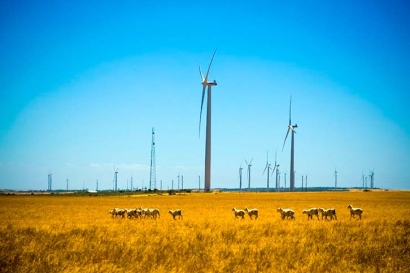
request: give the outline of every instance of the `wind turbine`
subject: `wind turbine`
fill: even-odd
[[[239,173],[239,188],[240,192],[242,189],[242,171],[243,169],[241,165],[240,164]]]
[[[290,169],[290,191],[294,191],[295,181],[294,162],[294,135],[296,132],[294,129],[298,127],[297,124],[292,125],[291,122],[291,107],[292,95],[290,98],[289,123],[287,133],[284,142],[282,150],[283,151],[286,141],[288,135],[290,130],[292,131],[291,138],[291,150]]]
[[[251,168],[252,164],[251,164],[253,160],[253,157],[252,160],[248,163],[245,159],[246,164],[248,165],[248,169],[247,173],[248,177],[248,191],[250,191],[250,187],[251,175]]]
[[[268,153],[267,151],[267,156],[266,165],[262,175],[264,175],[264,174],[267,169],[267,191],[269,191],[269,175],[271,167],[271,164],[269,164],[268,159]],[[275,163],[276,165],[276,162]]]
[[[337,173],[338,173],[336,169],[336,166],[335,169],[334,173],[335,179],[335,189],[337,189]]]
[[[274,167],[272,171],[272,175],[276,170],[275,180],[276,186],[276,190],[277,192],[279,187],[278,182],[278,171],[279,173],[278,167],[281,165],[277,164],[277,150],[275,153],[275,162]]]
[[[369,170],[370,172],[370,188],[374,188],[374,168],[373,170]]]
[[[115,165],[114,168],[114,190],[117,191],[117,180],[118,168],[115,168]]]
[[[215,50],[212,57],[205,77],[203,75],[200,66],[199,70],[202,80],[202,84],[203,88],[202,92],[201,109],[200,113],[199,130],[199,135],[200,133],[201,122],[202,110],[203,106],[206,87],[208,87],[207,102],[207,115],[206,134],[205,157],[205,182],[204,191],[210,191],[210,187],[211,163],[211,87],[217,85],[216,81],[208,82],[208,77],[212,62],[216,52]]]

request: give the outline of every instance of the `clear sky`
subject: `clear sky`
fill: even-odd
[[[410,9],[408,1],[125,1],[7,1],[0,2],[0,189],[35,190],[47,189],[47,173],[53,173],[53,189],[65,189],[68,178],[70,189],[95,188],[98,179],[100,189],[112,189],[115,165],[118,169],[118,187],[124,189],[133,175],[134,187],[148,186],[151,148],[151,128],[155,127],[156,137],[157,188],[169,189],[172,179],[176,189],[178,174],[184,175],[184,188],[198,188],[198,175],[203,188],[204,170],[206,110],[203,114],[201,136],[197,136],[202,89],[198,66],[206,70],[214,50],[218,48],[210,74],[210,80],[216,79],[218,85],[212,89],[212,188],[239,187],[239,166],[252,159],[251,187],[266,186],[266,176],[262,176],[268,151],[272,165],[276,149],[283,184],[285,171],[289,187],[290,138],[281,152],[288,124],[289,99],[292,94],[292,123],[298,123],[295,145],[296,186],[300,187],[302,175],[308,175],[308,186],[333,186],[335,167],[338,172],[338,185],[342,187],[357,187],[362,185],[361,177],[374,169],[375,186],[385,188],[410,189]],[[247,175],[244,167],[243,181]]]

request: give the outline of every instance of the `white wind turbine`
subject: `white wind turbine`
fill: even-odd
[[[277,163],[277,150],[275,153],[275,162],[274,167],[272,171],[272,174],[275,173],[276,170],[275,178],[276,186],[276,191],[280,190],[279,189],[278,181],[279,169],[278,169],[280,165],[278,164]]]
[[[243,171],[242,165],[240,165],[239,172],[239,189],[241,192],[242,188],[242,169]]]
[[[337,189],[337,172],[338,174],[336,167],[335,168],[334,174],[335,180],[335,189]]]
[[[211,87],[217,84],[215,80],[212,82],[208,82],[209,73],[216,50],[215,50],[210,62],[205,78],[203,75],[200,66],[199,68],[200,76],[201,74],[203,88],[202,92],[201,109],[200,113],[199,130],[200,134],[201,121],[202,111],[204,100],[205,95],[206,87],[208,87],[207,102],[207,111],[206,130],[206,134],[205,157],[205,182],[204,191],[210,191],[211,177],[210,178],[211,172]]]
[[[251,168],[252,164],[251,164],[253,160],[253,157],[252,160],[248,163],[245,159],[245,161],[248,166],[247,175],[248,173],[248,191],[250,191],[251,174]]]
[[[291,105],[292,97],[291,95],[290,101],[289,120],[288,128],[286,136],[284,142],[282,150],[283,151],[284,146],[286,142],[287,137],[289,133],[289,131],[292,131],[291,138],[291,150],[290,169],[290,191],[294,191],[295,181],[294,161],[294,135],[296,132],[294,129],[298,127],[297,124],[292,125],[291,122]]]
[[[264,175],[264,174],[267,169],[267,191],[269,191],[269,176],[271,175],[269,175],[271,167],[271,164],[269,164],[268,159],[268,153],[267,151],[267,156],[266,165],[262,175]]]

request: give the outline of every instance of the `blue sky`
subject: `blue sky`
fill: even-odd
[[[296,186],[300,187],[302,175],[308,175],[308,186],[333,186],[335,167],[338,171],[338,185],[344,187],[361,186],[362,171],[366,176],[374,168],[376,187],[410,189],[410,107],[410,72],[410,9],[407,1],[318,1],[314,3],[303,1],[289,3],[282,1],[75,1],[3,1],[0,5],[0,146],[0,188],[15,189],[47,189],[47,172],[53,173],[53,189],[65,189],[67,177],[70,189],[95,188],[98,179],[100,189],[112,189],[114,165],[119,168],[118,187],[125,188],[133,175],[134,187],[149,186],[151,127],[156,129],[157,188],[163,180],[163,189],[177,185],[177,174],[184,175],[184,188],[197,188],[199,174],[203,183],[205,140],[205,121],[198,138],[198,126],[202,88],[198,65],[206,70],[214,49],[218,48],[209,78],[218,82],[212,93],[212,174],[211,187],[238,187],[238,168],[253,158],[251,187],[266,186],[266,176],[262,176],[266,161],[266,151],[273,165],[275,150],[282,175],[286,172],[289,186],[290,140],[281,152],[288,122],[289,99],[292,94],[292,122],[298,124],[295,145]]]

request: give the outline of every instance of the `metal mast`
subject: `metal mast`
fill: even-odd
[[[151,156],[150,175],[150,189],[152,190],[156,188],[156,169],[155,150],[155,135],[154,128],[152,128],[152,137],[151,152]]]

